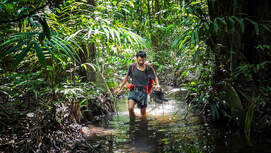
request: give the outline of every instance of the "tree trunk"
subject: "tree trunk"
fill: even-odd
[[[149,18],[149,26],[151,30],[152,28],[152,18],[150,4],[149,5],[150,1],[145,2],[147,3],[148,10]]]
[[[96,53],[96,47],[94,43],[88,43],[88,51],[90,53],[86,55],[90,55],[87,58],[89,63],[95,63]],[[88,65],[87,66],[87,70],[88,68],[86,75],[87,73],[87,80],[89,81],[96,82],[96,77],[97,75],[95,70],[94,72],[94,69]],[[94,7],[95,5],[96,7],[95,1],[96,0],[88,0],[88,3]],[[94,17],[93,17],[94,19],[96,18]]]
[[[159,25],[160,24],[160,12],[159,11],[160,11],[160,7],[159,7],[159,0],[155,0],[156,13],[158,13],[156,16],[157,16],[157,20]],[[159,12],[159,13],[158,12]]]
[[[96,53],[96,48],[94,43],[84,42],[86,43],[82,43],[81,46],[83,50],[83,53],[80,53],[81,60],[82,64],[85,63],[93,63],[91,64],[95,63]],[[94,71],[94,70],[90,65],[86,65],[87,69],[81,69],[82,72],[86,75],[87,79],[87,81],[94,82],[96,82],[96,71]]]

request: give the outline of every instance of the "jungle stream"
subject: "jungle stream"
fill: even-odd
[[[221,130],[215,129],[201,118],[201,116],[194,112],[193,108],[188,107],[181,97],[175,97],[178,95],[173,93],[184,89],[172,89],[167,97],[169,101],[162,104],[158,104],[154,102],[148,102],[147,115],[146,117],[141,117],[139,108],[135,107],[136,119],[135,121],[130,121],[127,105],[127,98],[126,96],[118,100],[118,113],[113,115],[111,119],[107,122],[94,125],[89,125],[82,130],[89,135],[88,142],[96,148],[95,152],[112,152],[117,153],[136,152],[134,153],[142,152],[147,153],[165,152],[198,153],[237,153],[241,152],[248,153],[248,152],[253,153],[266,152],[271,151],[271,147],[265,144],[261,144],[254,147],[248,147],[247,143],[243,137],[238,132],[234,133],[226,130]],[[268,140],[265,140],[267,144]]]

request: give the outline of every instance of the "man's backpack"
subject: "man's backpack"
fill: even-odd
[[[145,87],[143,88],[146,88],[146,93],[147,91],[148,95],[152,92],[153,84],[155,78],[152,78],[148,76],[148,79],[150,79],[148,81],[148,85]],[[147,70],[146,72],[147,74],[148,75],[150,74],[150,70],[152,66],[150,63],[145,63]],[[131,69],[133,70],[131,70],[133,73],[135,66],[136,68],[136,64],[138,63],[133,63]],[[134,87],[136,85],[129,85]],[[153,71],[155,72],[154,68]]]

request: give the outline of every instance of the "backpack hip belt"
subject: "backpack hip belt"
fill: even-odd
[[[142,87],[137,87],[136,85],[132,84],[128,84],[127,87],[130,91],[137,89],[140,90],[146,90],[147,93],[148,86]]]

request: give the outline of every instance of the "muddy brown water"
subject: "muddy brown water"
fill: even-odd
[[[111,118],[108,122],[95,125],[89,125],[85,130],[86,133],[90,132],[88,142],[94,146],[94,152],[101,152],[105,153],[109,152],[120,153],[132,152],[153,153],[161,153],[159,152],[173,153],[177,152],[184,153],[242,153],[240,152],[249,153],[266,153],[271,151],[270,139],[261,144],[258,144],[253,147],[249,147],[243,137],[239,132],[233,133],[220,131],[203,122],[200,116],[195,115],[194,113],[186,109],[186,104],[181,99],[181,97],[176,97],[176,94],[171,94],[181,89],[173,89],[169,93],[167,97],[169,101],[162,104],[156,104],[150,101],[149,100],[146,119],[140,116],[140,110],[135,107],[136,119],[134,122],[130,122],[127,106],[127,96],[118,100],[117,108],[118,113],[111,116]],[[186,115],[186,121],[184,118]]]

